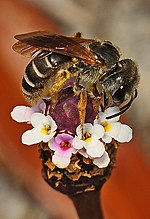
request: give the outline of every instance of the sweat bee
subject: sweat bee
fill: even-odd
[[[129,108],[132,102],[137,97],[137,87],[139,80],[138,70],[135,62],[130,59],[126,59],[120,60],[120,50],[110,42],[105,40],[104,41],[100,40],[82,38],[81,33],[77,33],[70,37],[62,35],[52,34],[42,31],[28,33],[14,36],[19,41],[13,45],[13,49],[21,55],[32,58],[25,71],[22,82],[22,90],[25,97],[29,103],[34,104],[40,99],[49,98],[54,106],[57,102],[57,96],[68,80],[74,79],[73,88],[74,94],[79,96],[79,103],[78,103],[80,122],[83,125],[85,118],[87,99],[88,94],[93,97],[93,107],[97,110],[100,106],[103,110],[108,106],[119,106],[120,110],[119,114],[121,114]],[[108,117],[111,118],[117,116],[117,114]]]

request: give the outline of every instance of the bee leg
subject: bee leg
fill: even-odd
[[[96,97],[92,99],[92,103],[94,111],[95,114],[97,119],[98,119],[99,115],[99,108],[101,107],[101,103],[102,99],[101,97]]]
[[[50,100],[44,99],[42,100],[44,101],[46,106],[45,109],[44,115],[47,116],[49,114]]]
[[[54,110],[54,109],[58,101],[58,95],[61,90],[68,79],[70,79],[70,74],[71,74],[68,70],[62,69],[58,71],[56,76],[55,79],[53,86],[50,87],[47,92],[47,96],[50,97],[51,101],[51,110],[50,108],[52,115]]]
[[[51,97],[51,101],[50,112],[52,115],[54,112],[54,110],[58,101],[58,94],[55,93],[55,95]]]
[[[80,92],[80,97],[78,105],[79,113],[79,117],[81,126],[82,138],[84,141],[84,134],[83,127],[85,120],[86,113],[87,99],[87,93],[86,91],[82,89]]]

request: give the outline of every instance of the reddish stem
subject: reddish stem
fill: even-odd
[[[100,195],[99,191],[93,191],[91,192],[85,192],[81,194],[79,194],[75,196],[70,197],[73,202],[79,217],[79,219],[103,219],[103,216],[101,206],[100,199]]]

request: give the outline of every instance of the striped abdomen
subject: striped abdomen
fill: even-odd
[[[37,57],[30,62],[26,68],[23,78],[22,83],[22,90],[24,95],[27,100],[31,103],[37,102],[41,97],[44,97],[44,88],[47,81],[52,77],[54,73],[60,65],[61,64],[65,62],[70,60],[71,58],[60,54],[52,53],[47,56],[42,58],[37,56]]]

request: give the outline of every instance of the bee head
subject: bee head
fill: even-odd
[[[118,106],[133,96],[134,96],[135,92],[137,86],[139,81],[139,77],[137,67],[135,63],[130,59],[126,59],[119,61],[112,70],[103,75],[102,79],[101,77],[101,82],[103,85],[104,91],[113,98],[114,105],[118,105]]]

